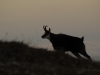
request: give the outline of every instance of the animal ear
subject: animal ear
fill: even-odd
[[[49,27],[49,32],[51,32],[51,29]]]

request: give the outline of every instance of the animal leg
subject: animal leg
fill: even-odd
[[[78,52],[83,55],[87,58],[92,61],[91,57],[86,53],[85,45],[83,45],[81,49],[82,50]]]
[[[72,52],[76,57],[80,58],[82,57],[78,54],[80,53]]]
[[[92,61],[91,57],[85,52],[81,52],[79,53],[85,56],[85,57]]]

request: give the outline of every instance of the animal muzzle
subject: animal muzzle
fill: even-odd
[[[46,37],[44,36],[43,34],[41,37],[42,39]]]

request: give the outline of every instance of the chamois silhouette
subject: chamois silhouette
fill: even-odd
[[[84,37],[81,38],[68,35],[64,34],[57,34],[51,33],[51,31],[50,27],[48,31],[46,28],[48,26],[43,26],[43,28],[45,32],[41,37],[44,38],[48,39],[52,44],[53,48],[56,50],[63,50],[64,52],[69,51],[73,53],[76,57],[80,58],[81,56],[80,57],[79,53],[86,57],[87,58],[92,61],[90,56],[86,53],[85,45],[83,41],[84,41]]]

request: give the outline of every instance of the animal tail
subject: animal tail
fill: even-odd
[[[83,41],[84,41],[84,36],[80,39]]]

